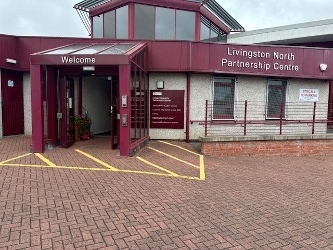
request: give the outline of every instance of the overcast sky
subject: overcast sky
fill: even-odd
[[[81,0],[0,0],[0,34],[22,35],[45,36],[82,37],[87,37],[88,33],[85,28],[73,6]],[[247,30],[251,30],[278,26],[333,18],[333,0],[217,0],[223,8],[227,11]]]

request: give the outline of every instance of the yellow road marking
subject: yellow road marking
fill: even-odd
[[[183,150],[199,156],[202,154],[199,154],[190,150],[189,150],[177,145],[174,145],[174,144],[159,140],[159,142],[169,145],[171,145],[171,146],[179,148]]]
[[[104,166],[113,171],[119,171],[119,169],[115,168],[108,164],[94,157],[93,156],[78,149],[75,149],[76,152],[80,153],[93,160]]]
[[[14,160],[27,156],[32,154],[30,153],[29,153],[16,157],[12,158],[1,162],[0,163],[1,164]]]
[[[192,166],[196,168],[200,168],[199,167],[195,165],[185,161],[173,156],[158,150],[151,147],[146,147],[148,148],[155,151],[159,153],[167,156],[171,158],[186,164]]]
[[[55,166],[57,165],[53,163],[42,155],[38,153],[35,153],[36,156],[43,161],[49,166]]]
[[[205,180],[205,175],[204,160],[204,156],[202,155],[200,155],[200,180]]]
[[[161,170],[166,172],[173,176],[174,176],[178,177],[179,175],[173,172],[161,167],[146,160],[140,157],[135,157],[138,159],[141,161],[142,161],[147,164]]]

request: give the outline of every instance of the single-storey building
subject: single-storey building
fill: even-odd
[[[119,148],[121,155],[130,156],[148,139],[202,140],[202,153],[214,154],[218,151],[237,153],[245,149],[240,146],[250,142],[253,151],[253,141],[273,144],[293,140],[319,141],[330,145],[328,132],[330,103],[330,82],[333,78],[333,50],[328,48],[313,48],[302,46],[238,44],[226,42],[231,32],[243,32],[244,28],[215,1],[162,0],[158,1],[142,0],[85,0],[74,6],[91,34],[91,38],[31,37],[0,35],[0,68],[1,80],[0,137],[18,134],[32,135],[31,151],[40,152],[55,146],[70,147],[81,136],[85,120],[89,123],[89,134],[110,133],[110,149]],[[239,143],[229,149],[225,143]]]

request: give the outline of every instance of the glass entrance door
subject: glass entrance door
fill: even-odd
[[[111,118],[111,148],[113,149],[117,149],[119,145],[118,140],[119,142],[119,135],[118,130],[119,132],[118,125],[118,111],[119,113],[118,104],[118,79],[117,79],[114,77],[112,77],[111,84],[111,89],[110,93],[111,97],[110,120]]]
[[[73,145],[75,141],[75,135],[74,112],[74,79],[67,77],[62,77],[59,86],[60,112],[61,119],[60,120],[60,145],[65,148],[67,148]]]

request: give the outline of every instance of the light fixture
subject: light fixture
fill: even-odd
[[[18,62],[14,59],[6,58],[6,62],[8,63],[15,64]]]
[[[156,88],[159,89],[164,89],[164,81],[157,81],[156,84]]]
[[[323,63],[319,65],[320,69],[323,73],[324,70],[325,72],[327,68],[327,64],[323,64]]]
[[[83,71],[95,71],[95,66],[83,66]]]

